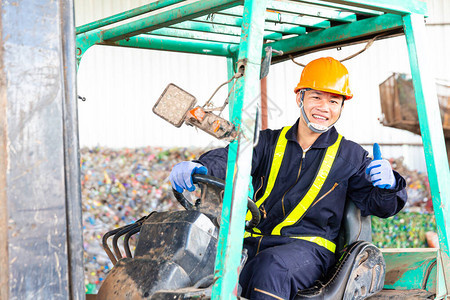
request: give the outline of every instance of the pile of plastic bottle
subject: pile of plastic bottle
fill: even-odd
[[[96,293],[107,273],[112,268],[112,264],[102,247],[102,237],[106,232],[131,223],[153,211],[165,211],[173,209],[183,209],[173,198],[171,186],[168,177],[173,166],[180,161],[193,159],[205,149],[191,150],[181,148],[171,149],[152,148],[148,147],[139,149],[123,149],[115,150],[100,148],[81,150],[81,173],[83,224],[85,281],[88,293]]]
[[[372,236],[373,242],[377,247],[384,248],[418,248],[431,246],[427,242],[427,232],[436,232],[436,223],[434,213],[403,212],[403,211],[392,217],[387,219],[381,219],[376,217],[372,217]]]

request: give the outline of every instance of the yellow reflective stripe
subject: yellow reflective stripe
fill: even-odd
[[[293,238],[305,240],[315,243],[318,245],[323,247],[334,253],[336,248],[336,245],[332,242],[324,238],[320,237],[293,237]]]
[[[249,232],[245,231],[244,235],[244,239],[245,238],[253,236],[260,236],[262,235],[260,230],[259,229],[255,227],[255,228],[252,229],[253,232]],[[258,233],[260,234],[255,234]],[[257,233],[254,233],[255,232]]]
[[[324,238],[320,237],[305,237],[301,236],[295,237],[296,236],[291,236],[288,238],[292,238],[305,240],[316,244],[325,248],[330,251],[334,253],[336,248],[336,244]],[[247,232],[245,232],[244,238],[251,237],[257,237],[264,236],[261,234]]]
[[[339,135],[337,141],[332,145],[328,147],[318,172],[311,187],[303,198],[299,203],[289,214],[284,220],[273,229],[272,235],[281,235],[281,229],[284,227],[294,225],[304,214],[310,206],[319,193],[330,171],[337,153],[342,137],[343,136]]]
[[[257,205],[258,209],[270,194],[272,190],[278,174],[284,155],[285,150],[287,142],[285,135],[287,131],[292,127],[288,126],[283,128],[279,135],[275,149],[271,167],[267,184],[264,194],[256,203],[256,207]],[[246,221],[250,221],[252,217],[249,210],[246,215]]]

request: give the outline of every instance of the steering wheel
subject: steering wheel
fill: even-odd
[[[210,216],[215,214],[211,214],[211,210],[216,212],[217,218],[220,217],[222,206],[223,193],[225,186],[225,181],[221,179],[209,175],[193,174],[192,178],[193,184],[199,184],[201,189],[201,198],[197,200],[195,204],[190,203],[183,194],[173,189],[173,193],[178,202],[187,210],[200,210]],[[251,213],[252,217],[251,221],[246,221],[245,228],[247,230],[253,228],[259,224],[261,216],[258,208],[251,198],[248,197],[247,202],[247,206]],[[205,202],[209,202],[210,206],[212,201],[213,207],[204,207]]]

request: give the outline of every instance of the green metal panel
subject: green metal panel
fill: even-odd
[[[175,4],[186,0],[161,0],[133,9],[96,21],[80,26],[76,28],[76,34],[83,33],[89,31],[127,19],[133,17],[141,15],[155,10]]]
[[[418,248],[412,248],[408,249],[381,249],[386,262],[386,274],[384,288],[387,289],[406,290],[413,289],[421,289],[425,287],[427,291],[434,292],[436,291],[436,271],[437,249],[427,248],[422,249]]]
[[[165,27],[194,18],[209,14],[218,10],[232,7],[241,3],[241,1],[233,0],[223,0],[219,1],[198,1],[170,10],[144,18],[103,31],[103,40],[108,41],[115,41],[131,37],[143,33]]]
[[[260,88],[259,84],[260,68],[263,39],[264,17],[266,6],[266,0],[246,0],[244,8],[241,41],[238,59],[246,64],[244,76],[240,78],[236,84],[236,91],[231,120],[239,129],[238,140],[229,144],[229,149],[225,192],[224,196],[218,247],[215,270],[215,283],[213,287],[212,299],[235,299],[237,290],[238,270],[241,256],[247,199],[253,148],[253,140],[257,103],[260,96]]]
[[[336,26],[323,30],[311,32],[307,35],[290,38],[275,42],[268,43],[267,46],[270,46],[274,49],[283,51],[285,54],[294,53],[301,55],[321,49],[321,50],[334,47],[341,44],[354,42],[360,39],[366,39],[372,36],[390,31],[397,30],[401,32],[403,23],[400,16],[387,14],[380,16],[366,19],[353,23]],[[272,62],[277,63],[289,59],[286,55],[282,57],[274,57]],[[232,47],[231,50],[233,52],[237,51],[237,47]]]
[[[423,16],[412,14],[404,17],[404,23],[406,39],[408,48],[418,114],[424,150],[431,193],[436,219],[438,231],[440,247],[443,258],[442,263],[444,263],[443,269],[444,277],[438,277],[438,282],[444,281],[448,292],[450,289],[450,265],[448,265],[448,258],[450,254],[449,234],[450,230],[450,172],[446,152],[440,113],[435,84],[428,60],[426,34]]]
[[[401,0],[325,0],[326,2],[330,2],[352,6],[357,7],[383,11],[395,14],[400,14],[404,15],[410,13],[414,13],[424,15],[427,11],[425,2],[420,1],[416,0],[407,0],[409,1]]]
[[[290,14],[286,14],[270,12],[266,12],[266,21],[272,22],[278,24],[289,24],[308,27],[321,29],[330,27],[330,22],[324,20],[320,18],[304,16],[297,16]],[[243,8],[240,6],[235,7],[223,10],[218,13],[219,14],[234,16],[242,16]]]

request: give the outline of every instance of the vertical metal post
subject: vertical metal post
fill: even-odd
[[[239,130],[238,139],[229,145],[229,149],[225,192],[224,197],[218,248],[215,269],[215,281],[212,294],[212,299],[235,299],[237,294],[237,282],[244,230],[244,224],[253,150],[253,140],[257,105],[259,100],[260,87],[259,81],[262,52],[264,23],[266,6],[266,0],[245,0],[244,7],[242,29],[238,60],[238,66],[244,69],[244,76],[238,79],[235,87],[236,89],[231,119]]]
[[[1,282],[0,299],[84,299],[81,230],[81,209],[79,184],[76,119],[74,31],[73,20],[73,0],[25,0],[20,2],[1,2],[0,85],[0,208],[1,224],[0,255]]]
[[[427,45],[424,18],[422,15],[411,14],[403,17],[404,23],[404,28],[409,54],[412,75],[415,92],[415,96],[419,120],[424,149],[431,194],[437,223],[441,255],[441,263],[443,263],[443,271],[445,276],[438,278],[438,282],[446,285],[447,291],[450,291],[450,246],[449,242],[450,226],[450,175],[445,146],[441,119],[434,78],[430,65],[427,60],[430,56],[426,49]]]
[[[66,195],[67,238],[68,244],[69,284],[69,292],[72,299],[84,299],[86,294],[84,276],[83,234],[81,193],[80,168],[77,104],[76,74],[77,66],[75,58],[76,56],[74,8],[73,0],[60,1],[61,5],[62,59],[62,63],[64,70],[61,84],[64,86],[63,95],[63,120],[64,152],[65,183]]]
[[[4,54],[3,17],[3,4],[0,2],[0,299],[9,299],[9,267],[8,244],[8,217],[6,184],[7,180],[6,172],[8,165],[8,152],[7,127],[7,95],[6,84],[7,86]]]

